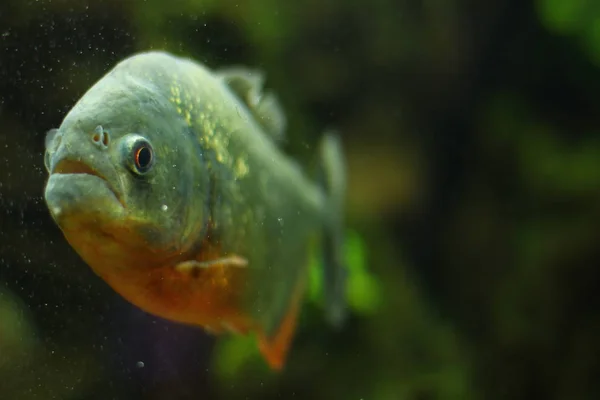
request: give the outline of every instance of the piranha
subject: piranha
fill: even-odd
[[[137,53],[121,61],[92,86],[70,110],[59,127],[46,133],[45,165],[49,174],[44,195],[50,214],[73,249],[109,286],[131,303],[150,314],[176,322],[203,327],[212,333],[254,334],[266,362],[276,371],[283,367],[293,339],[307,282],[310,254],[320,254],[325,287],[325,316],[335,326],[341,326],[346,312],[344,293],[346,270],[343,260],[343,211],[346,175],[341,143],[336,133],[325,133],[318,148],[318,167],[313,182],[296,162],[281,150],[287,123],[275,93],[263,88],[264,76],[261,71],[240,66],[213,70],[195,61],[160,51]]]

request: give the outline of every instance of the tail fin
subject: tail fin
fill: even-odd
[[[334,326],[339,327],[344,321],[346,316],[345,285],[347,272],[345,264],[343,247],[344,243],[344,230],[343,223],[344,201],[346,185],[345,163],[339,137],[335,132],[326,132],[320,144],[319,180],[326,193],[327,215],[323,240],[323,269],[326,315],[328,319]]]

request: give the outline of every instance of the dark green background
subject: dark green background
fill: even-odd
[[[37,1],[3,0],[0,4],[0,399],[332,399],[350,400],[509,399],[600,399],[600,270],[600,3],[590,0],[421,0],[259,0]],[[290,123],[286,151],[309,166],[322,130],[335,126],[342,134],[348,165],[347,222],[363,244],[371,285],[360,280],[351,289],[359,299],[343,332],[334,332],[325,324],[315,303],[307,302],[286,371],[273,376],[254,357],[233,369],[231,355],[200,330],[168,323],[142,313],[112,292],[74,253],[51,220],[42,199],[45,176],[43,154],[45,131],[58,126],[74,102],[116,62],[135,52],[154,48],[189,56],[214,67],[243,64],[264,69],[268,85],[279,94]]]

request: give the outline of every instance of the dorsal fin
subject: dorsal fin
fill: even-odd
[[[258,70],[241,67],[230,67],[215,71],[215,74],[223,80],[226,84],[246,105],[265,132],[277,142],[282,142],[285,136],[286,123],[287,123],[285,115],[275,94],[269,91],[263,93],[264,76],[262,72]]]

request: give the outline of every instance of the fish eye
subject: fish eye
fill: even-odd
[[[149,141],[142,137],[137,135],[131,135],[126,142],[127,160],[128,160],[127,164],[132,171],[140,175],[147,173],[152,167],[155,160],[153,148]]]
[[[151,148],[146,144],[141,144],[135,151],[135,165],[138,171],[138,172],[142,173],[146,172],[149,168],[152,162],[153,158],[153,153]]]

